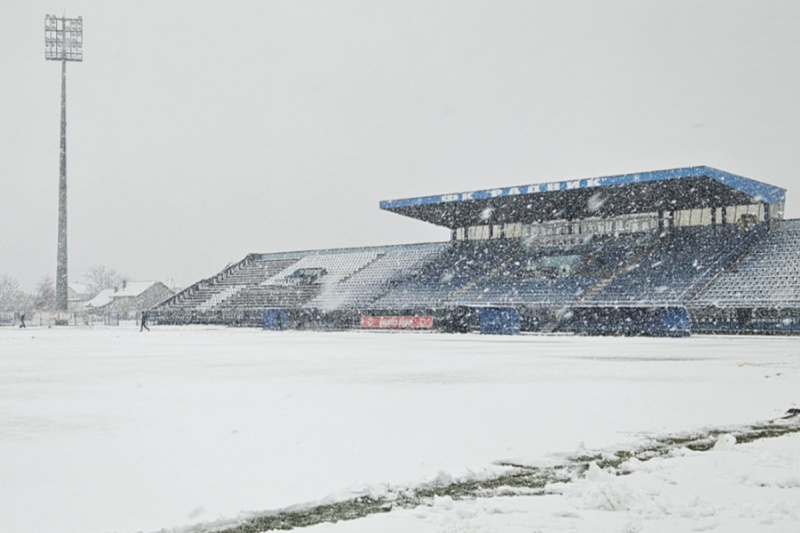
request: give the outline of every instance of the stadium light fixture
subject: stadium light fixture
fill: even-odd
[[[68,61],[76,61],[81,62],[83,58],[83,24],[82,17],[74,18],[58,17],[54,15],[45,15],[45,56],[47,60]]]
[[[62,62],[61,91],[60,167],[59,184],[58,250],[57,255],[56,292],[56,310],[66,312],[68,308],[67,234],[67,187],[66,164],[66,62],[71,61],[83,62],[83,24],[82,17],[74,18],[58,17],[54,15],[45,15],[45,59]]]

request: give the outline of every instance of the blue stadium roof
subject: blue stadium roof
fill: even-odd
[[[748,204],[756,203],[779,204],[785,202],[785,189],[705,166],[693,167],[509,187],[423,197],[383,201],[379,204],[381,209],[451,228],[487,224],[487,208],[493,223],[512,222],[533,222],[556,219],[577,219],[595,216],[605,217],[636,213]]]

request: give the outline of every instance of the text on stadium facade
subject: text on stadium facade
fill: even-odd
[[[784,189],[708,167],[701,166],[621,175],[580,179],[519,186],[505,187],[485,190],[394,200],[380,201],[381,209],[390,209],[496,198],[603,187],[614,187],[656,181],[698,177],[707,177],[750,196],[757,201],[772,204],[782,203],[786,200]]]
[[[593,187],[597,187],[601,185],[600,178],[587,179],[561,182],[557,182],[493,189],[485,191],[478,191],[462,193],[447,194],[441,196],[441,202],[459,201],[477,199],[501,197],[544,192],[551,192],[577,189]]]

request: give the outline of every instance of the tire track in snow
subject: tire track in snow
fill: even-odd
[[[478,480],[436,481],[414,487],[393,489],[380,496],[362,496],[325,504],[300,505],[285,509],[265,512],[240,520],[195,525],[170,530],[174,533],[251,533],[300,528],[322,523],[357,519],[373,514],[389,512],[394,508],[411,508],[432,503],[435,497],[450,497],[455,500],[481,497],[547,494],[546,485],[556,482],[568,482],[588,469],[593,463],[602,468],[617,468],[626,461],[633,458],[644,461],[669,455],[672,451],[685,448],[695,451],[709,451],[721,435],[732,434],[739,444],[800,432],[800,423],[796,420],[778,419],[749,425],[710,428],[690,433],[651,437],[644,445],[568,456],[560,463],[548,466],[537,466],[506,462],[496,463],[507,471],[492,477]],[[626,471],[618,470],[619,474],[626,475]]]

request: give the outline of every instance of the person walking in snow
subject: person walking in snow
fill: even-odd
[[[19,320],[20,318],[20,323],[19,327],[22,328],[26,328],[25,319],[25,314],[24,312],[20,314]]]
[[[141,316],[140,328],[140,332],[144,330],[146,328],[149,333],[150,329],[147,325],[147,313],[146,311],[142,311]]]

